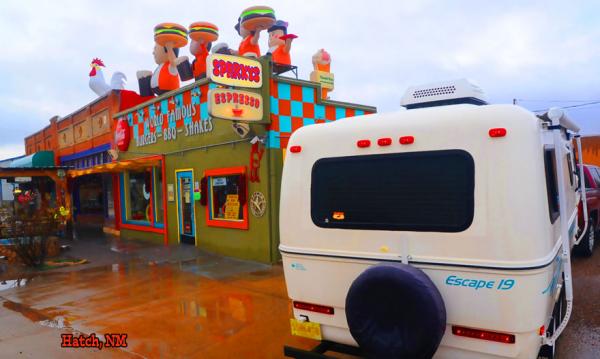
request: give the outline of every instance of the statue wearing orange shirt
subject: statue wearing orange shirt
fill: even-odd
[[[271,54],[273,63],[284,65],[291,65],[291,61],[290,52],[292,40],[295,38],[295,35],[288,35],[287,31],[288,23],[284,21],[277,20],[275,24],[268,29],[269,35],[269,51]]]
[[[259,42],[260,32],[264,29],[260,28],[254,31],[247,30],[243,27],[241,27],[239,21],[235,28],[238,33],[243,39],[239,46],[238,53],[239,56],[256,57],[260,57],[261,55],[260,48],[258,42]]]

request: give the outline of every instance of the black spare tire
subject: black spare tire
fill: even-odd
[[[403,264],[384,264],[371,267],[359,275],[352,284],[346,298],[346,316],[351,334],[365,353],[371,358],[409,358],[413,359],[430,358],[434,355],[444,334],[446,326],[446,312],[443,300],[437,288],[424,272],[414,267]]]

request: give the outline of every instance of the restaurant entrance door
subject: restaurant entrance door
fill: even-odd
[[[176,170],[177,188],[177,197],[178,223],[179,243],[195,244],[195,218],[194,209],[193,186],[193,170]]]

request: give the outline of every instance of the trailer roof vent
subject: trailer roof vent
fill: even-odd
[[[481,88],[465,78],[457,80],[443,82],[425,85],[410,87],[405,93],[401,100],[401,105],[409,109],[450,105],[455,104],[466,104],[483,105],[487,104],[484,92]]]

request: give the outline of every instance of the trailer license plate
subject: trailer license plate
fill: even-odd
[[[318,340],[322,340],[321,329],[319,323],[311,322],[304,322],[291,318],[290,321],[291,327],[291,331],[292,335]]]

